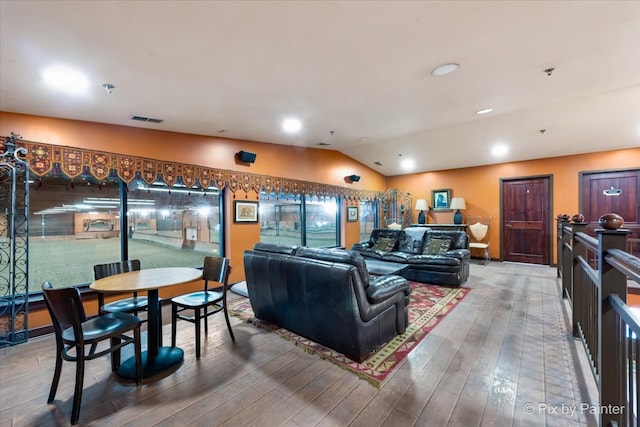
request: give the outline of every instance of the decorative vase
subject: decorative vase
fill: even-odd
[[[426,220],[425,214],[423,210],[422,209],[418,215],[418,224],[425,224]]]
[[[459,209],[455,212],[453,219],[454,223],[454,224],[458,225],[462,224],[462,214]]]
[[[585,218],[583,214],[575,214],[574,216],[573,214],[572,221],[575,223],[583,223],[585,220]]]
[[[608,213],[603,215],[598,219],[598,223],[602,228],[610,230],[615,230],[620,228],[624,223],[623,218],[619,215],[615,213]]]

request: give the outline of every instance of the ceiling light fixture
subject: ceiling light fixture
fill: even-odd
[[[289,118],[284,120],[282,124],[282,128],[285,132],[290,133],[296,133],[300,131],[302,127],[302,123],[298,119],[294,118]]]
[[[106,83],[101,86],[106,90],[107,93],[111,94],[113,90],[115,87],[114,85],[107,83]]]
[[[74,95],[84,94],[87,90],[89,86],[89,81],[82,73],[70,67],[62,65],[56,65],[44,69],[41,75],[45,83],[52,89]]]
[[[495,145],[494,145],[491,150],[491,154],[495,157],[502,157],[506,155],[508,153],[509,149],[507,145],[503,143],[499,143]]]
[[[458,69],[459,68],[459,64],[453,63],[447,63],[449,64],[444,64],[433,69],[431,73],[434,76],[441,76],[446,75],[452,73]]]
[[[493,109],[491,108],[486,108],[488,109],[484,109],[477,111],[476,110],[476,114],[480,115],[489,113],[493,111]]]
[[[401,167],[406,171],[410,171],[414,169],[415,167],[415,161],[411,159],[406,158],[401,161]]]

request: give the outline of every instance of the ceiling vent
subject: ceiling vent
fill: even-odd
[[[131,116],[131,120],[137,121],[154,123],[158,124],[163,122],[165,120],[160,119],[145,117],[146,116],[141,116],[133,115],[135,116]]]

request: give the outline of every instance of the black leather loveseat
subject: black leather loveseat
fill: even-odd
[[[383,261],[408,264],[407,268],[398,273],[407,279],[424,283],[443,285],[462,285],[468,279],[470,262],[469,239],[465,231],[445,230],[433,230],[427,227],[410,227],[402,230],[380,229],[374,229],[371,234],[369,240],[354,244],[351,249],[360,253],[363,257]]]
[[[370,279],[363,259],[358,253],[342,250],[284,246],[259,243],[244,253],[244,264],[248,294],[255,316],[273,323],[341,353],[353,360],[360,362],[397,335],[403,333],[408,325],[408,305],[411,288],[407,280],[399,276],[384,276]]]

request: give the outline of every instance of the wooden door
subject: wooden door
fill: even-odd
[[[587,233],[595,237],[594,229],[599,228],[598,221],[599,217],[606,213],[616,213],[622,216],[624,220],[623,228],[629,229],[632,233],[627,238],[627,251],[640,257],[640,171],[639,169],[624,171],[592,172],[581,172],[580,210],[583,214],[587,223]]]
[[[550,200],[550,177],[525,178],[509,180],[502,180],[502,228],[501,232],[502,240],[502,258],[506,261],[510,261],[540,264],[550,264],[551,237]]]

